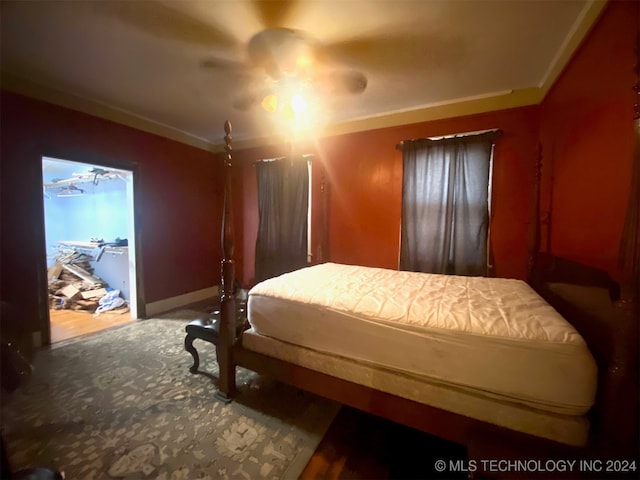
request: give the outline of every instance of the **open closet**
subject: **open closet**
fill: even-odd
[[[93,332],[131,321],[137,317],[133,200],[133,173],[129,171],[47,157],[42,158],[43,202],[49,307],[52,343]]]

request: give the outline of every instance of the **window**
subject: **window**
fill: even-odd
[[[493,145],[499,131],[490,131],[479,134],[471,134],[435,139],[424,139],[405,141],[400,145],[403,155],[403,186],[401,236],[400,269],[405,270],[462,275],[487,275],[489,229],[490,186]]]
[[[259,223],[256,250],[255,269],[256,281],[261,281],[306,266],[310,257],[310,235],[311,180],[310,156],[307,155],[270,160],[263,160],[256,164],[258,187]]]

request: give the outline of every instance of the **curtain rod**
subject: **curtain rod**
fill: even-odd
[[[424,140],[435,141],[444,139],[465,137],[470,136],[485,134],[494,132],[498,136],[502,135],[502,130],[497,128],[493,128],[495,129],[490,129],[475,131],[454,134],[430,137],[418,138],[407,140],[401,141],[396,145],[396,149],[401,149],[405,142],[410,142]]]
[[[287,156],[284,156],[280,157],[256,160],[252,163],[256,164],[259,163],[266,163],[275,161],[284,160],[288,158]],[[304,154],[300,157],[307,160],[311,160],[313,158],[313,154]]]

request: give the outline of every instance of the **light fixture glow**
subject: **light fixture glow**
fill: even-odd
[[[282,112],[282,115],[285,120],[290,121],[295,117],[295,112],[291,104],[287,103],[283,108],[281,114]]]
[[[321,106],[318,100],[315,87],[312,80],[299,75],[285,75],[272,83],[261,102],[261,108],[270,115],[270,120],[281,129],[291,134],[300,135],[304,132],[310,132],[320,126]]]
[[[291,99],[291,105],[292,109],[295,114],[300,114],[306,111],[308,105],[304,98],[301,94],[294,94]]]
[[[277,109],[278,105],[278,99],[276,95],[272,93],[268,95],[263,99],[261,104],[264,109],[270,113],[274,113]]]
[[[305,52],[297,56],[295,63],[297,71],[303,72],[307,72],[312,66],[314,62],[312,57],[310,53]]]

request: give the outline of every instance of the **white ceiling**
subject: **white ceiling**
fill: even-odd
[[[336,133],[438,118],[443,116],[530,104],[540,101],[605,4],[595,0],[304,0],[280,2],[263,0],[103,1],[1,1],[1,18],[3,87],[91,113],[205,148],[221,143],[223,121],[232,120],[235,140],[264,139],[277,131],[268,114],[257,106],[245,112],[233,108],[233,101],[249,87],[233,65],[246,61],[246,46],[252,35],[270,26],[301,29],[323,45],[333,68],[358,70],[366,74],[369,83],[363,94],[324,97],[323,131]],[[265,80],[259,75],[253,76],[252,86]]]

